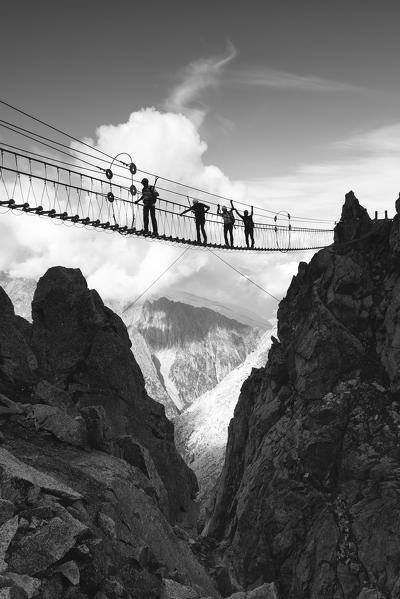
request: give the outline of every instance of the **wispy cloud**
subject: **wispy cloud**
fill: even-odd
[[[400,154],[400,124],[395,124],[393,125],[385,126],[373,131],[361,134],[344,141],[337,142],[334,146],[340,149],[365,153],[373,153],[381,155],[382,153],[393,154],[393,153]]]
[[[164,104],[165,109],[172,112],[182,113],[198,126],[202,123],[209,107],[201,100],[202,94],[205,90],[211,87],[215,87],[219,83],[224,67],[229,63],[237,56],[237,52],[233,44],[229,42],[223,55],[206,58],[197,60],[191,63],[182,71],[178,85],[174,88]]]
[[[250,86],[300,90],[304,91],[333,92],[354,91],[359,89],[356,86],[311,75],[308,76],[290,73],[269,68],[251,68],[247,69],[232,70],[229,74],[229,83],[244,86]]]
[[[163,104],[163,109],[168,111],[185,115],[198,127],[202,124],[209,111],[209,107],[204,98],[207,90],[220,86],[255,88],[269,88],[305,91],[310,92],[343,92],[360,91],[360,88],[351,84],[332,80],[317,76],[291,73],[267,67],[234,68],[230,65],[238,55],[237,48],[229,41],[224,54],[196,60],[188,64],[179,74],[179,80]]]

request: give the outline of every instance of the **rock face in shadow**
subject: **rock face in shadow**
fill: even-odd
[[[240,586],[247,588],[274,581],[282,599],[346,599],[374,597],[395,599],[400,595],[400,264],[397,248],[400,223],[398,217],[392,221],[373,223],[353,195],[348,194],[343,211],[339,243],[316,254],[309,265],[302,263],[279,307],[278,339],[274,340],[266,367],[256,370],[245,383],[230,426],[226,458],[213,514],[204,532],[220,544],[216,552],[229,572],[232,590]]]
[[[7,393],[12,396],[14,393],[19,397],[25,394],[25,390],[34,383],[37,379],[36,373],[38,364],[37,359],[30,347],[28,342],[30,335],[30,324],[14,314],[14,309],[10,300],[4,291],[0,286],[0,367],[1,371],[0,384],[0,392]]]
[[[57,267],[51,269],[39,280],[32,304],[32,331],[31,344],[38,361],[38,368],[42,376],[53,385],[66,390],[70,395],[77,409],[86,415],[85,407],[96,406],[100,409],[107,428],[104,441],[111,446],[119,436],[131,434],[149,450],[168,492],[170,517],[176,519],[189,510],[196,489],[196,480],[175,449],[172,423],[166,419],[163,407],[148,397],[145,390],[143,376],[130,350],[131,345],[126,328],[121,319],[104,305],[97,292],[88,290],[86,282],[79,270]]]
[[[36,597],[46,599],[159,599],[164,591],[165,580],[174,580],[191,588],[196,597],[220,597],[210,578],[191,550],[191,534],[196,518],[194,499],[197,489],[197,479],[176,451],[173,427],[162,406],[147,396],[142,375],[131,352],[128,334],[120,318],[105,306],[97,293],[89,290],[80,270],[54,267],[39,280],[32,307],[32,325],[16,316],[8,296],[0,287],[0,595],[6,597]]]

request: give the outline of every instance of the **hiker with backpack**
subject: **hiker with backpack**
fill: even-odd
[[[180,215],[181,217],[185,214],[190,211],[194,213],[196,229],[197,237],[197,242],[201,244],[200,230],[203,236],[203,243],[206,244],[207,242],[207,236],[205,230],[205,217],[206,213],[210,210],[210,206],[204,204],[195,199],[194,198],[192,206],[183,211]]]
[[[251,206],[251,213],[249,214],[248,210],[244,210],[243,215],[235,208],[232,199],[231,201],[232,211],[235,211],[240,218],[242,219],[244,226],[245,239],[247,248],[249,248],[249,237],[251,241],[251,248],[254,248],[254,233],[253,210],[253,206]]]
[[[221,216],[223,220],[224,228],[224,233],[225,245],[228,247],[233,247],[233,231],[235,220],[233,213],[233,209],[228,210],[226,206],[222,206],[222,212],[219,204],[218,203],[217,211],[217,215]],[[228,232],[229,236],[230,244],[228,242]]]
[[[141,200],[143,203],[143,218],[144,232],[148,234],[149,232],[149,213],[151,218],[153,235],[158,235],[157,222],[155,212],[155,204],[159,195],[155,189],[155,185],[151,186],[149,184],[149,180],[145,177],[141,182],[142,186],[143,185],[141,197],[133,203],[138,204]]]

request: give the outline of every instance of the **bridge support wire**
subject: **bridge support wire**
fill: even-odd
[[[211,253],[215,256],[227,266],[233,270],[249,282],[265,293],[265,294],[269,296],[278,302],[280,301],[279,299],[264,288],[254,281],[249,277],[243,273],[238,269],[225,260],[219,255],[215,252],[210,249],[209,250],[210,254]]]
[[[181,253],[162,273],[156,277],[148,287],[146,287],[144,291],[131,303],[128,306],[123,312],[124,313],[130,308],[135,305],[138,301],[140,299],[163,277],[178,261],[182,259],[184,255],[189,249],[189,247],[186,247]]]

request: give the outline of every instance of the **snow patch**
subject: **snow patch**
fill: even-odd
[[[154,352],[160,363],[160,371],[163,378],[166,390],[169,396],[173,401],[178,409],[182,411],[184,404],[180,398],[178,389],[173,381],[170,376],[171,369],[176,359],[176,349],[172,348],[167,348]]]

